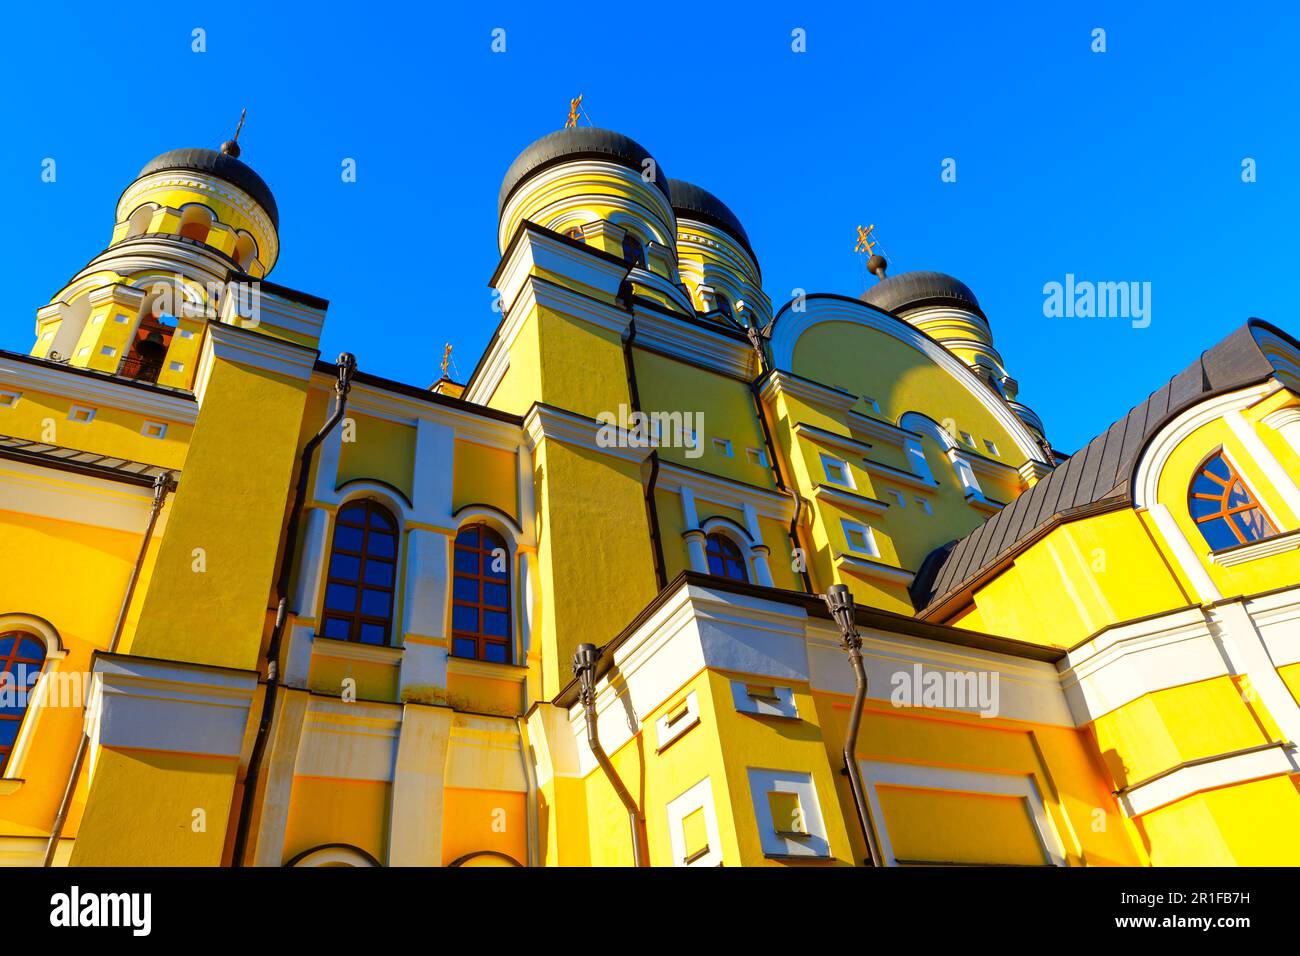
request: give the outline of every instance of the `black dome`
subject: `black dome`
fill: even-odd
[[[535,141],[521,152],[507,170],[500,189],[498,209],[500,213],[515,190],[533,175],[559,163],[582,158],[604,160],[622,165],[638,173],[642,173],[644,160],[652,157],[648,150],[629,137],[613,131],[590,127],[575,127],[552,132]],[[654,183],[665,196],[669,197],[667,181],[656,161]]]
[[[668,185],[671,203],[675,214],[680,218],[705,223],[721,230],[739,242],[757,265],[757,259],[743,225],[731,209],[717,197],[703,188],[681,180],[669,179]]]
[[[278,229],[278,208],[270,189],[263,179],[250,167],[235,157],[214,150],[202,148],[182,148],[168,151],[151,160],[140,172],[139,177],[166,170],[189,170],[210,174],[239,188],[253,198],[269,216],[274,227]]]
[[[895,313],[911,308],[927,305],[953,305],[974,313],[987,321],[972,290],[958,279],[943,273],[931,271],[912,271],[885,278],[862,294],[861,300],[883,311]]]

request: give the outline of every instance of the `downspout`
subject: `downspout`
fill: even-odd
[[[245,777],[241,806],[232,858],[232,866],[241,867],[248,840],[254,806],[256,787],[273,717],[279,683],[278,666],[281,645],[288,614],[288,595],[296,555],[298,531],[310,481],[312,461],[317,448],[343,418],[353,375],[356,369],[356,358],[345,351],[338,356],[335,404],[334,411],[321,428],[304,446],[301,453],[296,487],[285,536],[284,554],[276,581],[277,607],[275,620],[266,655],[266,679],[263,704],[257,732]]]
[[[127,613],[137,587],[149,546],[167,493],[175,487],[174,475],[169,471],[165,471],[154,478],[149,517],[138,554],[134,563],[115,623],[108,649],[108,653],[116,653],[124,630]],[[67,783],[52,825],[43,860],[42,867],[53,866],[53,861],[72,802],[76,787],[89,747],[89,738],[84,729],[82,734]]]
[[[644,820],[637,804],[617,773],[599,740],[595,707],[595,670],[600,653],[593,644],[585,643],[578,646],[573,662],[573,670],[580,683],[580,699],[584,712],[588,744],[597,761],[627,810],[633,850],[634,867],[643,867],[648,865],[643,849],[644,829]]]
[[[869,854],[868,863],[875,868],[882,865],[864,782],[856,756],[856,750],[861,722],[861,716],[867,693],[867,677],[861,651],[862,640],[853,620],[855,611],[852,595],[846,585],[837,584],[831,586],[824,599],[834,619],[841,629],[841,645],[848,655],[855,675],[856,691],[843,748],[844,770],[848,777],[859,821]]]
[[[661,592],[667,585],[667,577],[655,492],[660,469],[660,463],[657,448],[650,453],[651,470],[645,493],[645,504],[649,520],[657,589]],[[641,411],[634,361],[633,346],[636,335],[636,328],[631,295],[626,298],[629,315],[628,327],[622,338],[626,373],[632,410],[637,413]]]
[[[772,465],[774,478],[778,491],[792,499],[794,510],[788,533],[793,546],[803,553],[804,560],[800,562],[800,574],[806,593],[816,593],[808,569],[808,557],[811,553],[800,540],[799,529],[803,507],[803,500],[784,479],[781,462],[767,417],[767,411],[761,397],[759,384],[767,370],[767,360],[763,345],[770,333],[770,326],[765,330],[749,327],[750,339],[758,360],[758,374],[750,383],[750,391],[760,425],[766,450]]]

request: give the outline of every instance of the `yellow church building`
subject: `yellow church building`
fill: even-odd
[[[743,223],[710,191],[666,176],[646,148],[618,132],[571,127],[533,142],[510,165],[499,194],[498,328],[467,382],[415,386],[372,375],[348,353],[330,363],[317,350],[329,303],[269,280],[279,253],[277,202],[237,147],[172,150],[148,162],[118,200],[110,243],[36,311],[34,346],[0,355],[0,861],[12,865],[460,866],[1205,865],[1300,864],[1300,341],[1252,318],[1167,380],[1073,456],[1055,451],[995,345],[992,322],[967,284],[937,272],[885,273],[860,297],[807,293],[774,308]]]

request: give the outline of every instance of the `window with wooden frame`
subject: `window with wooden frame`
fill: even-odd
[[[644,247],[640,239],[630,232],[626,232],[622,241],[622,249],[624,262],[630,266],[645,267],[645,254]]]
[[[717,532],[707,535],[705,552],[710,574],[738,581],[745,582],[749,581],[745,560],[739,547],[726,535]]]
[[[13,631],[0,634],[0,776],[4,773],[17,741],[28,707],[29,697],[46,659],[46,646],[40,639],[26,632]]]
[[[1210,547],[1216,551],[1265,539],[1278,533],[1232,464],[1220,449],[1198,468],[1189,490],[1188,504],[1190,513]]]
[[[511,663],[510,553],[502,536],[483,522],[462,527],[455,539],[452,614],[452,656],[498,663]]]
[[[347,503],[338,511],[327,573],[325,604],[321,633],[324,637],[375,645],[390,644],[395,597],[395,582],[398,528],[395,519],[385,508],[370,499]]]

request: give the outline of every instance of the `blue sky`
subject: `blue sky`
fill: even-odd
[[[1057,446],[1071,452],[1251,315],[1300,334],[1292,303],[1300,146],[1295,113],[1300,76],[1294,64],[1299,14],[1281,4],[1182,5],[1175,16],[1137,4],[862,4],[812,12],[801,2],[705,9],[703,4],[455,5],[313,4],[295,12],[233,2],[185,9],[180,4],[15,5],[0,44],[9,92],[0,173],[10,226],[3,232],[8,278],[0,295],[0,347],[29,349],[35,310],[108,241],[116,198],[147,160],[170,147],[220,144],[247,105],[243,158],[269,181],[280,205],[282,253],[272,279],[331,300],[322,353],[352,350],[365,370],[424,386],[436,378],[444,341],[453,341],[459,378],[467,377],[496,324],[487,282],[496,263],[496,198],[501,175],[523,146],[563,123],[569,99],[581,90],[591,119],[646,144],[667,175],[692,180],[720,195],[743,220],[761,260],[767,292],[779,307],[795,288],[858,295],[865,273],[852,248],[855,226],[873,222],[896,271],[937,268],[971,285],[991,319],[998,348]],[[1069,273],[1081,280],[1151,282],[1151,325],[1140,330],[1124,319],[1044,318],[1043,285]],[[957,160],[957,182],[940,182],[943,159]],[[357,183],[340,179],[343,158],[357,160]],[[191,52],[193,28],[206,30],[207,53]],[[491,53],[491,32],[506,29],[506,53]],[[790,51],[794,28],[806,30],[807,53]],[[40,181],[44,158],[57,161],[57,182]],[[1245,157],[1256,160],[1258,182],[1241,182]],[[1090,51],[1097,27],[1106,29],[1106,53]]]

